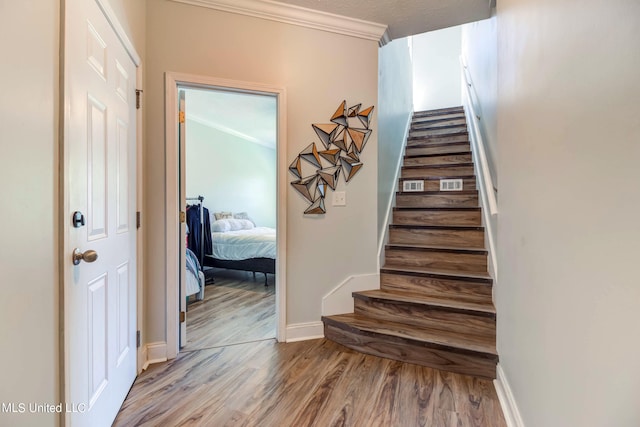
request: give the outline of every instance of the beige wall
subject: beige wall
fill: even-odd
[[[378,94],[380,127],[378,153],[379,162],[378,167],[378,235],[380,240],[384,238],[387,225],[385,221],[391,203],[397,190],[398,183],[395,179],[398,171],[398,163],[404,152],[404,148],[408,122],[413,115],[413,92],[412,65],[410,47],[408,37],[393,41],[380,49],[379,58],[379,85]]]
[[[605,1],[503,0],[498,2],[498,119],[500,195],[499,244],[500,283],[497,290],[498,346],[501,363],[527,427],[600,426],[634,427],[640,425],[640,374],[638,329],[640,308],[640,281],[637,274],[640,255],[640,102],[640,50],[637,43],[640,38],[640,3],[636,0]]]
[[[412,36],[413,62],[413,103],[414,111],[421,111],[458,106],[461,106],[461,80],[459,68],[459,58],[461,51],[461,25]]]
[[[0,402],[55,404],[60,401],[59,384],[59,328],[58,231],[59,227],[58,204],[59,191],[58,184],[59,56],[59,33],[60,9],[58,0],[28,0],[0,3],[0,54],[5,61],[0,69],[0,77],[2,97],[0,103],[0,128],[2,132],[0,163],[0,198],[4,201],[0,215],[0,340],[3,344],[0,362],[3,368],[0,383]],[[51,426],[59,424],[58,414],[16,414],[0,413],[0,425],[23,426]],[[119,10],[120,18],[127,23],[130,16],[143,16],[144,1],[123,2],[124,7]],[[144,40],[130,35],[136,47]]]
[[[474,98],[474,107],[480,116],[479,126],[485,146],[485,152],[494,186],[498,187],[497,164],[497,150],[498,146],[497,137],[497,92],[498,80],[497,57],[497,21],[494,8],[491,18],[463,25],[462,30],[462,55],[466,62],[473,85],[471,91],[478,98]]]
[[[267,84],[287,88],[287,158],[290,162],[309,142],[317,140],[310,124],[327,122],[342,100],[367,106],[377,104],[377,43],[295,26],[166,1],[158,1],[148,8],[147,21],[146,108],[145,186],[146,220],[148,233],[145,247],[148,262],[145,272],[147,286],[147,342],[165,341],[166,298],[164,212],[165,155],[164,150],[164,72],[170,71]],[[320,321],[322,297],[351,274],[376,273],[376,191],[377,169],[377,132],[373,133],[363,155],[365,166],[346,188],[343,182],[339,189],[346,190],[348,207],[342,208],[328,206],[326,216],[304,217],[302,213],[308,204],[288,184],[287,225],[287,324]]]
[[[54,403],[58,401],[58,332],[57,204],[58,190],[57,184],[58,54],[59,6],[56,0],[33,0],[17,2],[1,2],[0,7],[0,55],[4,62],[0,69],[1,94],[0,105],[1,152],[0,159],[0,197],[3,201],[0,216],[0,330],[2,378],[0,382],[0,403],[27,403],[31,402]],[[57,418],[55,414],[9,414],[0,412],[0,425],[25,426],[55,425]]]

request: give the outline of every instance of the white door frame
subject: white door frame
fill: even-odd
[[[66,317],[65,313],[68,307],[65,301],[65,286],[72,281],[67,267],[70,260],[70,255],[67,248],[72,223],[69,219],[69,191],[70,185],[69,168],[69,145],[67,141],[69,118],[69,101],[64,83],[64,77],[68,71],[61,65],[60,91],[62,104],[60,118],[60,145],[59,158],[61,175],[58,210],[58,220],[60,224],[60,235],[58,264],[59,268],[60,306],[59,318],[61,331],[59,344],[60,352],[59,372],[61,401],[69,404],[70,383],[69,379],[70,371]],[[114,11],[107,0],[95,0],[119,40],[136,67],[135,89],[142,88],[143,76],[141,59]],[[141,228],[136,231],[136,318],[137,330],[142,330],[143,308],[143,284],[142,280],[143,264],[143,250]],[[142,158],[141,154],[143,150],[142,111],[137,109],[136,116],[136,210],[141,211],[143,198],[142,171]],[[140,346],[136,352],[138,373],[144,360],[141,352],[144,346]],[[60,38],[65,43],[66,32],[64,32],[66,15],[61,13],[61,29]],[[60,415],[60,425],[69,425],[69,414],[63,411]],[[61,64],[65,61],[61,56]]]
[[[177,356],[179,349],[179,324],[178,320],[179,294],[178,248],[180,247],[179,235],[176,231],[179,220],[179,203],[178,196],[179,174],[178,161],[179,157],[178,134],[178,86],[211,89],[221,89],[242,92],[274,95],[277,100],[277,213],[276,240],[277,244],[276,261],[276,339],[280,342],[285,341],[286,323],[286,249],[287,166],[286,117],[286,92],[284,88],[269,85],[181,73],[167,72],[165,76],[165,136],[166,140],[165,168],[166,172],[165,201],[166,210],[165,221],[166,245],[166,322],[167,358],[171,359]]]

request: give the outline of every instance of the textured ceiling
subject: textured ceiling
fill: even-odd
[[[278,0],[278,2],[345,16],[387,25],[390,38],[395,39],[483,19],[490,17],[491,0]]]

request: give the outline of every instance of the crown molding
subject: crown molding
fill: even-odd
[[[357,19],[268,0],[171,0],[176,2],[265,19],[303,27],[309,28],[375,41],[382,45],[387,43],[388,36],[387,25]]]

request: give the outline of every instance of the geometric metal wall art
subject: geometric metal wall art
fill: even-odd
[[[360,103],[347,108],[347,102],[343,101],[330,118],[328,123],[312,124],[312,128],[317,136],[321,144],[317,146],[315,142],[310,144],[300,152],[294,161],[289,165],[289,171],[297,178],[290,183],[301,195],[311,203],[304,213],[316,215],[326,213],[325,200],[328,188],[335,190],[341,175],[348,183],[363,166],[361,155],[372,132],[371,125],[374,109],[374,105],[363,110]],[[303,171],[312,167],[310,174]]]

